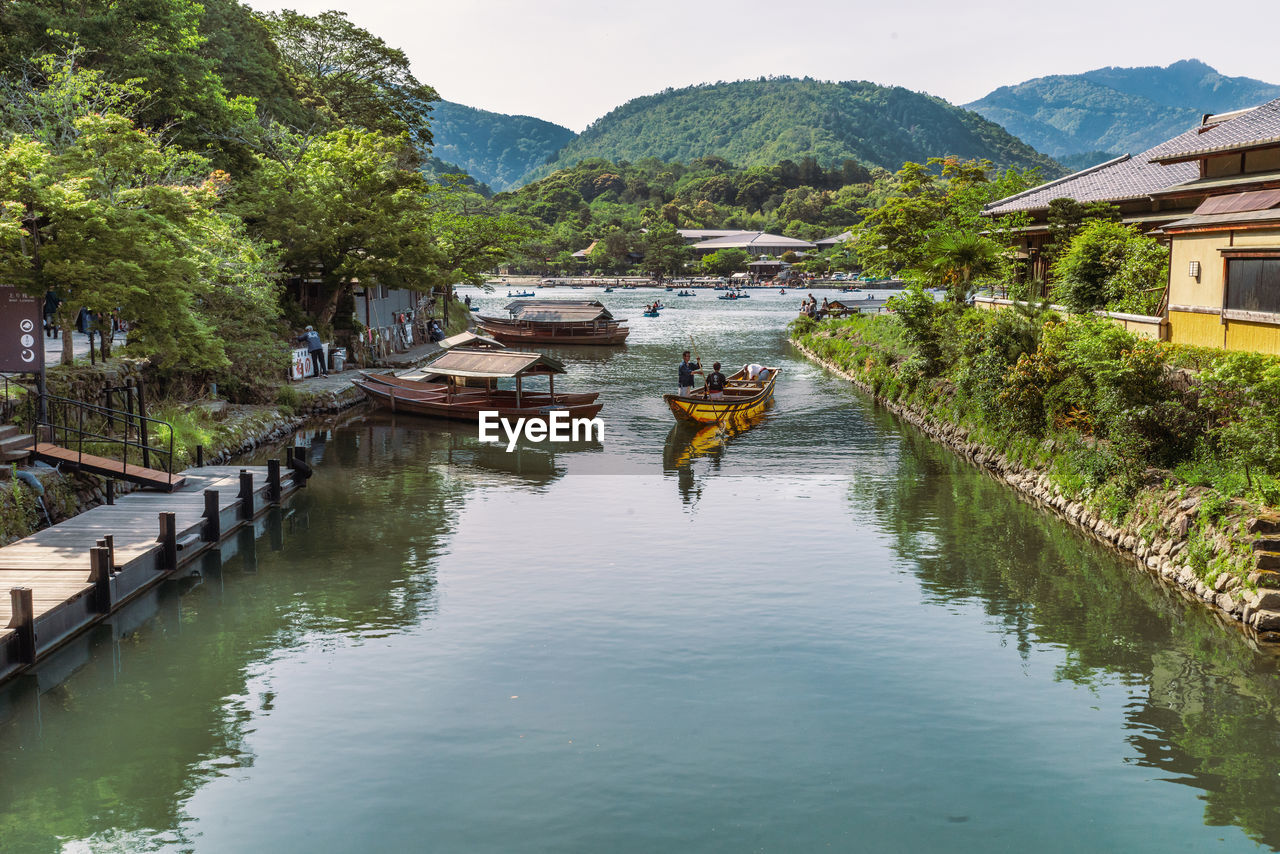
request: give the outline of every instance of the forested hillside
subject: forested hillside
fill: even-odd
[[[1047,175],[1059,174],[1058,165],[995,124],[935,97],[903,89],[862,82],[834,83],[792,78],[762,79],[691,87],[633,99],[597,121],[563,148],[553,163],[533,172],[535,178],[593,156],[621,162],[650,158],[686,162],[714,154],[737,166],[765,166],[810,156],[825,167],[853,158],[865,166],[896,170],[905,162],[940,155],[990,160],[998,166],[1039,167]]]
[[[996,89],[983,98],[965,106],[998,123],[1029,144],[1056,158],[1089,152],[1120,154],[1141,152],[1194,126],[1205,113],[1219,113],[1256,105],[1280,97],[1280,86],[1244,77],[1227,77],[1198,60],[1183,60],[1166,67],[1102,68],[1081,74],[1047,76]]]
[[[543,164],[575,135],[570,129],[530,116],[507,115],[478,109],[446,101],[439,101],[434,107],[432,115],[435,154],[444,160],[457,164],[477,180],[499,191],[516,186],[524,175]]]

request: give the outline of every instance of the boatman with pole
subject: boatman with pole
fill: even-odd
[[[682,352],[682,361],[678,369],[679,396],[691,396],[693,391],[695,373],[701,373],[700,361],[690,363],[691,352],[687,350]]]

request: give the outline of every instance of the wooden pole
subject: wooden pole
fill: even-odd
[[[204,449],[203,445],[196,445],[196,467],[200,468],[204,467]]]
[[[255,514],[254,503],[254,497],[253,474],[247,470],[240,470],[240,480],[239,503],[241,520],[252,520]]]
[[[159,539],[162,547],[161,554],[161,571],[171,571],[177,569],[177,559],[178,551],[176,533],[176,514],[171,511],[161,511],[159,515],[160,534]]]
[[[521,406],[522,377],[519,373],[516,377],[517,382],[516,399],[517,409]]]
[[[110,557],[108,549],[100,547],[90,548],[90,560],[91,568],[89,580],[94,586],[93,605],[95,613],[105,614],[110,612],[112,605],[112,599]]]
[[[204,501],[205,507],[203,515],[204,523],[202,531],[202,539],[207,542],[218,542],[221,538],[220,509],[220,496],[218,490],[206,489],[204,493]]]
[[[108,477],[106,484],[106,505],[111,506],[115,505],[115,484],[114,479]]]
[[[279,503],[282,497],[281,474],[281,468],[279,459],[270,459],[268,462],[268,488],[267,499],[272,503]]]
[[[18,659],[26,664],[34,664],[36,659],[36,637],[34,627],[33,591],[26,587],[14,587],[10,589],[11,603],[11,619],[7,627],[16,630],[18,641]]]

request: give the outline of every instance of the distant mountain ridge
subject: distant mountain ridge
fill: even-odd
[[[765,165],[812,156],[827,167],[852,158],[865,165],[897,170],[905,161],[945,155],[989,159],[999,166],[1040,167],[1047,178],[1062,173],[1059,165],[992,122],[936,97],[900,88],[853,81],[837,83],[795,78],[763,78],[755,80],[710,84],[668,90],[628,101],[598,120],[563,147],[552,161],[526,176],[527,181],[593,157],[633,162],[648,157],[686,162],[713,154],[739,166]]]
[[[1227,77],[1199,60],[1190,59],[1162,67],[1106,67],[1075,75],[1051,75],[1000,88],[964,106],[1003,126],[1009,132],[1048,155],[1071,160],[1086,152],[1136,153],[1157,145],[1197,124],[1204,113],[1219,113],[1256,105],[1280,97],[1280,86],[1245,77]]]
[[[440,159],[457,164],[477,180],[497,191],[505,190],[517,185],[525,174],[544,163],[576,135],[570,129],[533,117],[497,113],[440,100],[432,109],[433,154]]]

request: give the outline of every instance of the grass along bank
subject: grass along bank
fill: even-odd
[[[1252,354],[1185,350],[1135,337],[1100,318],[1058,315],[1034,308],[990,312],[936,303],[924,293],[909,293],[896,302],[896,313],[819,322],[804,318],[793,324],[793,341],[812,358],[838,370],[896,412],[1095,535],[1134,555],[1150,569],[1235,618],[1263,632],[1280,631],[1280,517],[1273,509],[1280,498],[1280,382],[1280,359]]]

